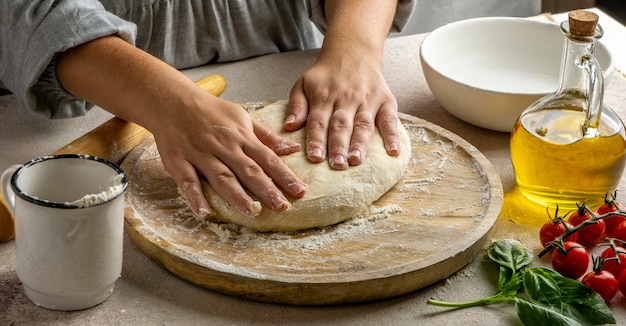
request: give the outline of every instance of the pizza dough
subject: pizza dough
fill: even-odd
[[[332,225],[356,216],[366,211],[368,207],[396,184],[402,177],[411,156],[411,146],[409,136],[402,124],[398,122],[401,133],[401,155],[397,157],[389,156],[384,149],[382,138],[377,129],[374,136],[365,161],[360,165],[342,171],[332,170],[327,162],[312,163],[305,156],[305,132],[304,128],[294,132],[284,132],[282,128],[286,110],[286,101],[279,101],[260,108],[250,110],[250,115],[284,138],[301,143],[303,151],[280,157],[308,187],[307,193],[300,199],[290,199],[292,206],[289,210],[282,212],[275,212],[264,206],[260,215],[253,217],[244,214],[232,207],[205,182],[203,182],[203,189],[208,200],[215,213],[214,217],[219,220],[252,228],[261,231],[294,231]]]

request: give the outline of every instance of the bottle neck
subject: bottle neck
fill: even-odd
[[[565,43],[563,49],[561,70],[560,85],[556,95],[571,99],[577,99],[577,101],[585,112],[586,117],[584,125],[582,126],[584,137],[595,137],[600,123],[604,88],[602,70],[594,55],[595,45],[595,39],[591,38],[580,40],[572,38],[566,34]]]
[[[595,41],[584,42],[573,40],[566,36],[562,54],[561,67],[561,72],[558,92],[577,93],[584,97],[589,93],[589,71],[586,67],[590,60],[594,60]]]

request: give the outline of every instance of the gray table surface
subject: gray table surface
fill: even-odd
[[[339,306],[309,307],[271,304],[239,299],[204,289],[179,278],[157,265],[141,252],[129,237],[125,235],[123,271],[112,297],[102,304],[90,309],[74,312],[51,311],[34,306],[25,296],[15,270],[15,242],[0,243],[0,325],[33,325],[40,324],[87,325],[154,325],[173,324],[196,325],[353,325],[515,325],[519,324],[512,305],[507,304],[458,310],[449,310],[427,305],[426,300],[431,297],[454,301],[464,301],[476,299],[495,293],[496,277],[494,267],[488,263],[484,253],[480,253],[473,262],[448,278],[418,291],[377,302]],[[388,39],[384,60],[384,72],[403,112],[428,120],[459,135],[478,148],[491,162],[500,174],[505,192],[511,190],[515,183],[509,155],[509,134],[482,129],[463,122],[450,115],[438,105],[427,87],[419,61],[418,50],[424,35],[412,35]],[[49,120],[20,108],[12,95],[0,96],[0,169],[52,152],[109,119],[111,115],[97,107],[85,117],[66,120]],[[229,84],[222,97],[240,103],[264,100],[286,99],[290,88],[296,79],[315,59],[317,54],[315,50],[264,56],[239,62],[201,67],[183,72],[194,80],[210,74],[223,74]],[[513,237],[536,249],[538,244],[536,229],[524,227],[504,218],[497,222],[493,238]],[[618,73],[606,89],[605,102],[626,118],[626,78]],[[626,325],[626,299],[618,296],[610,305],[619,322]],[[620,183],[620,193],[626,194],[626,183]]]

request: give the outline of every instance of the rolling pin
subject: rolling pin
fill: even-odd
[[[130,151],[147,137],[151,134],[148,131],[139,125],[114,117],[86,134],[54,152],[53,155],[58,154],[78,153],[95,156],[106,159],[119,165]],[[0,242],[5,242],[14,238],[14,219],[3,200],[0,193]],[[226,88],[226,81],[224,77],[216,74],[207,76],[196,81],[195,83],[207,92],[216,96],[220,96]]]

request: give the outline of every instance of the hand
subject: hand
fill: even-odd
[[[282,139],[262,125],[253,121],[248,114],[240,105],[212,97],[213,103],[196,111],[193,106],[182,108],[173,118],[154,133],[156,142],[164,164],[182,191],[196,215],[203,216],[209,214],[211,210],[201,189],[200,178],[204,176],[217,193],[244,213],[253,216],[260,214],[260,207],[246,191],[250,191],[269,208],[276,211],[284,211],[290,207],[290,203],[278,187],[284,189],[287,195],[296,198],[303,197],[307,187],[297,177],[277,156],[300,151],[300,144]]]
[[[328,25],[317,62],[298,79],[291,91],[288,107],[288,113],[284,122],[284,129],[288,131],[299,129],[306,123],[306,155],[312,162],[322,162],[326,157],[328,148],[328,158],[331,168],[339,170],[360,164],[367,155],[371,138],[377,126],[382,136],[386,150],[389,155],[397,156],[401,152],[397,126],[397,103],[382,74],[382,58],[384,43],[395,13],[397,1],[355,0],[326,0],[323,5]]]
[[[287,116],[284,125],[285,130],[290,131],[300,129],[306,122],[306,155],[312,162],[322,162],[326,157],[326,151],[328,147],[328,158],[331,168],[339,170],[346,169],[350,166],[361,164],[367,153],[371,138],[377,126],[382,134],[387,154],[395,156],[399,155],[400,149],[397,125],[397,103],[383,76],[378,63],[356,53],[342,55],[334,59],[320,60],[300,77],[291,90]]]
[[[290,204],[279,188],[283,189],[287,195],[296,198],[303,197],[307,187],[279,158],[276,154],[287,154],[299,150],[299,144],[285,141],[259,124],[253,122],[247,112],[240,106],[208,94],[181,73],[168,65],[114,36],[108,36],[71,48],[57,57],[57,77],[66,90],[97,105],[122,118],[142,125],[154,135],[164,165],[182,191],[196,215],[208,215],[211,211],[201,188],[200,177],[204,176],[215,190],[228,202],[249,215],[258,215],[261,206],[247,193],[246,189],[271,209],[281,211],[289,208]]]

